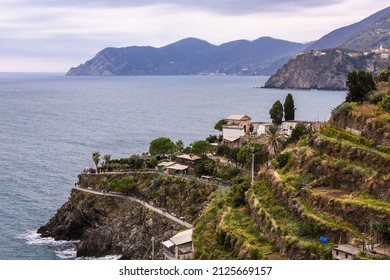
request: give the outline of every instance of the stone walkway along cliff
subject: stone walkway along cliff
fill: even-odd
[[[183,226],[188,228],[192,228],[194,226],[193,225],[182,220],[161,209],[147,203],[146,202],[136,198],[118,193],[105,193],[97,191],[95,191],[83,188],[76,186],[72,188],[80,191],[89,193],[97,195],[105,196],[118,197],[130,200],[134,202],[138,203],[147,208]]]

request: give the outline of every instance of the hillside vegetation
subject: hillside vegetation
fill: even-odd
[[[195,256],[200,259],[225,258],[252,258],[327,259],[331,258],[331,249],[334,245],[347,243],[362,248],[364,244],[372,244],[374,249],[373,253],[361,252],[358,257],[365,258],[389,258],[383,255],[375,253],[375,245],[390,242],[390,160],[389,137],[390,113],[385,104],[390,96],[390,88],[387,82],[377,85],[377,91],[371,93],[369,101],[362,104],[345,103],[333,110],[330,122],[321,124],[299,140],[286,146],[273,161],[270,167],[264,165],[259,172],[253,185],[243,179],[234,183],[227,194],[214,200],[196,223],[194,236]],[[319,242],[321,236],[329,239],[328,243]]]

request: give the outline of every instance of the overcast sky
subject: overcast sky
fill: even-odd
[[[142,46],[147,45],[158,47],[189,37],[196,37],[217,45],[234,40],[243,39],[254,40],[262,36],[266,36],[298,42],[306,42],[316,40],[333,30],[359,21],[389,6],[389,0],[211,0],[82,0],[0,0],[0,72],[66,72],[70,67],[78,65],[93,57],[97,52],[106,47],[122,47],[134,45]]]

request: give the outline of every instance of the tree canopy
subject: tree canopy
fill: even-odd
[[[276,125],[278,125],[282,124],[283,120],[283,113],[284,115],[283,106],[282,104],[279,100],[275,102],[272,107],[269,111],[270,117],[272,119],[272,123]]]
[[[237,159],[240,163],[244,164],[248,162],[251,158],[253,154],[257,154],[256,157],[256,161],[266,161],[268,157],[268,154],[265,147],[262,144],[253,142],[248,142],[240,148],[237,155]]]
[[[175,146],[171,139],[163,137],[161,137],[154,139],[150,144],[149,149],[149,153],[152,155],[171,154]]]
[[[287,95],[284,103],[284,110],[285,120],[287,121],[291,120],[295,120],[295,110],[296,110],[293,97],[291,93],[287,93],[289,94]]]
[[[198,140],[200,141],[196,141],[192,144],[191,153],[197,155],[199,155],[200,156],[205,154],[210,151],[212,146],[211,145],[209,142],[202,140]]]
[[[359,102],[362,104],[366,98],[366,95],[371,91],[376,89],[376,87],[373,76],[368,72],[362,70],[357,71],[353,71],[348,74],[348,78],[346,84],[348,88],[348,92],[346,98],[346,102]]]
[[[220,120],[215,124],[214,129],[220,131],[222,131],[222,126],[227,124],[227,120],[226,119],[222,119]]]

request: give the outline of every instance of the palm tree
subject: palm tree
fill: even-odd
[[[92,158],[95,164],[96,168],[96,173],[98,173],[98,165],[100,160],[100,156],[101,156],[99,152],[97,151],[96,151],[92,153]]]
[[[110,164],[111,155],[109,154],[105,154],[103,157],[104,163],[106,170],[106,172]]]
[[[285,136],[278,126],[274,125],[270,125],[265,130],[267,137],[266,143],[269,154],[272,157],[274,157],[282,145],[283,142],[285,138]]]
[[[185,147],[184,148],[184,144],[183,140],[178,140],[175,144],[177,152],[182,153]]]

